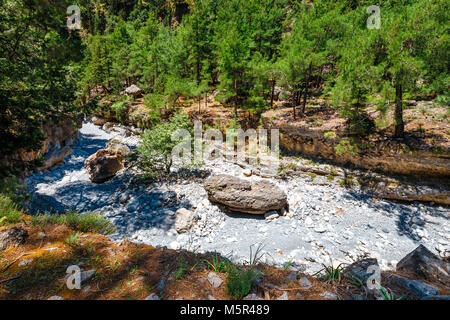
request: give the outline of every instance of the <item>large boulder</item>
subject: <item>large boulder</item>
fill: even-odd
[[[125,145],[116,140],[111,140],[107,145],[105,149],[100,149],[94,154],[87,158],[85,162],[85,166],[90,176],[91,181],[97,183],[101,183],[106,181],[113,177],[120,170],[124,167],[124,161],[125,157],[129,152],[129,148]]]
[[[450,264],[444,261],[430,251],[423,245],[419,245],[416,249],[404,257],[397,265],[397,270],[402,270],[410,272],[421,278],[432,282],[436,281],[448,286],[450,285]]]
[[[287,196],[281,189],[272,183],[264,180],[253,182],[226,175],[212,175],[204,182],[204,187],[208,194],[208,198],[212,202],[218,203],[223,205],[232,211],[254,214],[263,214],[272,210],[280,210],[287,205]]]
[[[0,251],[6,249],[10,246],[14,245],[15,246],[25,243],[28,237],[28,232],[24,229],[20,227],[15,227],[10,229],[9,229],[0,233]]]

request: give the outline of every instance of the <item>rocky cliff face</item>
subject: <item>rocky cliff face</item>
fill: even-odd
[[[341,139],[338,132],[334,137],[326,137],[325,131],[318,130],[311,128],[300,127],[281,123],[275,119],[263,118],[264,126],[268,129],[280,129],[280,146],[287,151],[327,159],[339,164],[352,164],[360,168],[387,173],[427,177],[450,177],[450,150],[437,150],[422,148],[420,145],[412,151],[402,142],[387,140],[372,142],[363,149],[358,149],[351,153],[341,154],[338,155],[335,148]]]
[[[77,137],[78,130],[81,126],[81,121],[78,119],[65,118],[55,121],[47,121],[42,127],[42,131],[46,138],[42,143],[42,147],[36,151],[28,151],[24,149],[18,150],[15,154],[8,156],[6,160],[8,164],[12,164],[17,161],[22,162],[28,162],[36,160],[44,156],[44,164],[38,169],[44,170],[60,162],[64,161],[64,157],[68,155],[72,152],[71,146]]]

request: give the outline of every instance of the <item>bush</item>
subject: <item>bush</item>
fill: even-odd
[[[155,177],[160,176],[164,173],[168,174],[172,165],[172,150],[180,141],[172,141],[171,137],[176,130],[181,129],[191,130],[191,124],[187,115],[181,113],[177,113],[167,122],[159,123],[149,130],[146,130],[142,136],[141,143],[137,148],[138,160],[138,166],[144,171]]]
[[[243,269],[233,268],[228,272],[227,277],[227,290],[230,295],[235,299],[241,299],[249,293],[259,274],[252,269]]]
[[[20,222],[22,215],[18,208],[17,204],[16,204],[8,197],[4,195],[0,194],[0,225],[9,223],[11,224],[15,223]]]
[[[23,185],[19,184],[18,179],[15,177],[10,176],[12,177],[3,178],[0,182],[0,195],[5,195],[3,196],[7,197],[12,200],[15,204],[20,205],[23,200],[25,200],[26,197],[27,196],[19,193],[19,189],[23,187]]]
[[[114,227],[109,221],[99,214],[91,212],[80,214],[74,211],[70,211],[65,214],[50,215],[48,214],[39,214],[31,217],[31,221],[33,225],[39,225],[44,226],[50,224],[58,224],[65,225],[71,228],[71,229],[83,232],[91,232],[105,234],[110,234],[116,231]]]

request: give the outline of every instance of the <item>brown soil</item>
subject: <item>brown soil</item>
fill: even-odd
[[[218,300],[232,299],[227,290],[226,272],[216,272],[225,282],[217,289],[212,288],[206,278],[211,269],[206,261],[212,261],[213,255],[163,249],[157,249],[151,246],[135,244],[127,241],[113,242],[104,236],[91,233],[83,234],[76,244],[69,245],[66,240],[74,231],[65,226],[57,225],[49,225],[44,227],[32,226],[26,221],[21,225],[30,233],[26,243],[17,247],[11,247],[0,253],[0,299],[46,299],[57,294],[65,299],[84,300],[138,300],[143,299],[152,293],[156,293],[163,299],[172,300],[176,299],[193,300],[209,299],[213,297]],[[352,293],[365,295],[364,291],[344,279],[336,283],[327,283],[319,278],[307,276],[313,286],[307,290],[300,288],[296,280],[288,282],[284,279],[292,271],[259,264],[257,267],[264,275],[262,283],[252,288],[252,292],[266,299],[277,299],[286,291],[290,299],[315,300],[323,300],[322,294],[327,291],[338,294],[340,299],[349,299]],[[95,276],[84,284],[81,290],[69,290],[61,279],[66,275],[67,267],[82,262],[81,270],[96,270]],[[155,287],[163,277],[167,285],[164,295],[157,292]],[[403,293],[400,288],[390,287],[397,298],[401,295],[411,298]],[[389,286],[390,273],[385,273],[385,285]],[[34,259],[26,265],[19,266],[20,261]],[[38,237],[41,232],[46,233],[44,238]],[[442,290],[441,294],[448,294],[448,291]],[[1,227],[0,232],[7,228]],[[89,285],[89,290],[83,291]]]

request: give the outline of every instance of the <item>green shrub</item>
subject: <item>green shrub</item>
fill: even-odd
[[[357,146],[351,144],[350,140],[346,139],[341,139],[338,144],[334,147],[335,151],[338,156],[343,155],[350,155],[355,156],[357,151]]]
[[[167,122],[158,123],[151,129],[147,130],[143,133],[141,142],[137,148],[137,163],[139,168],[155,177],[161,176],[163,173],[168,174],[172,165],[172,150],[180,141],[172,141],[172,134],[179,129],[191,130],[191,124],[187,115],[181,113],[177,113]]]
[[[258,272],[256,272],[252,269],[245,269],[233,268],[228,272],[227,277],[227,290],[230,295],[235,299],[241,299],[245,296],[250,292],[251,288],[256,281],[258,276]]]
[[[71,229],[83,232],[91,232],[105,234],[110,234],[116,231],[114,227],[109,221],[99,214],[91,212],[80,214],[74,211],[70,211],[65,214],[58,214],[54,215],[44,214],[39,214],[31,217],[31,221],[33,225],[39,225],[43,226],[51,224],[58,224],[65,225],[71,228]]]
[[[82,235],[82,233],[80,232],[74,232],[76,233],[71,233],[68,238],[65,239],[65,242],[71,247],[75,247],[79,245],[80,238]]]
[[[1,194],[11,199],[15,204],[20,205],[23,200],[25,200],[26,197],[27,196],[19,193],[19,189],[23,187],[23,185],[19,183],[17,178],[12,176],[8,177],[7,177],[0,180],[0,194]]]
[[[21,212],[19,210],[18,206],[8,197],[4,195],[0,194],[0,225],[9,223],[10,224],[16,223],[20,221],[22,216]]]
[[[119,100],[111,105],[110,108],[114,115],[117,120],[123,123],[126,120],[128,112],[129,106],[133,103],[134,99],[133,97],[127,95],[123,95]]]

